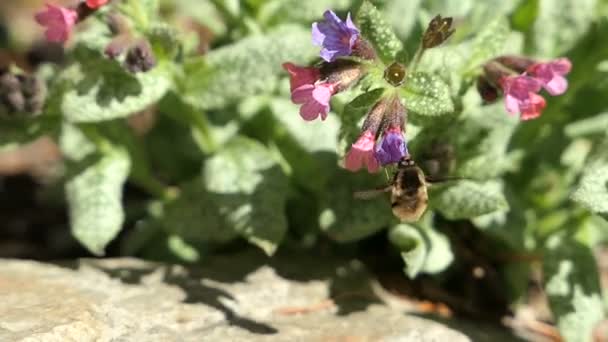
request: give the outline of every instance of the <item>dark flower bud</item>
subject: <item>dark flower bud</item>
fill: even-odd
[[[325,82],[336,85],[335,86],[336,93],[344,90],[348,88],[358,81],[362,74],[361,65],[353,61],[345,60],[337,60],[331,63],[323,63],[320,69],[321,77]]]
[[[22,93],[18,91],[15,91],[3,94],[1,102],[5,105],[8,110],[9,114],[12,114],[16,112],[20,112],[24,111],[25,107],[25,99]]]
[[[369,42],[359,37],[356,41],[352,49],[352,55],[365,59],[369,60],[373,60],[377,59],[377,55],[375,50]]]
[[[20,82],[18,78],[13,74],[8,71],[8,69],[2,69],[0,72],[0,93],[7,93],[20,90]]]
[[[34,115],[39,114],[42,109],[46,95],[46,87],[42,81],[33,76],[23,75],[16,75],[5,69],[0,71],[0,106],[3,110],[3,114],[11,115],[19,112]]]
[[[111,59],[115,59],[119,57],[127,48],[130,42],[130,37],[124,35],[120,35],[113,38],[111,42],[105,47],[104,53],[107,57]]]
[[[493,103],[498,99],[499,95],[499,89],[490,83],[484,76],[480,76],[477,80],[477,89],[481,97],[485,103]]]
[[[146,72],[152,69],[156,64],[156,60],[150,45],[147,41],[143,40],[137,43],[130,48],[127,54],[125,62],[125,68],[131,72],[131,73]]]
[[[485,82],[489,83],[492,87],[499,87],[500,81],[503,77],[509,76],[511,74],[509,70],[502,65],[494,61],[490,61],[483,66],[484,76]]]
[[[363,123],[362,128],[363,132],[367,131],[371,132],[376,135],[377,135],[383,121],[384,115],[388,105],[388,101],[384,98],[376,103],[368,113]]]
[[[46,86],[44,82],[38,78],[34,76],[25,76],[22,81],[21,88],[22,86],[22,92],[25,98],[25,104],[24,111],[28,113],[37,114],[41,112],[43,108],[46,97]]]
[[[407,111],[400,100],[399,96],[393,96],[389,102],[384,117],[384,121],[381,127],[385,130],[389,127],[398,127],[405,131],[405,124],[407,121]]]
[[[395,62],[385,69],[384,74],[384,78],[387,82],[396,87],[402,85],[405,80],[406,73],[406,69],[404,65],[397,62]]]
[[[438,15],[432,19],[423,35],[422,42],[422,47],[425,49],[433,48],[441,44],[447,40],[456,30],[451,27],[453,19],[450,17],[442,18],[441,15]]]
[[[520,56],[502,56],[493,60],[512,70],[518,73],[522,73],[526,71],[529,67],[536,63],[536,61],[532,59],[526,57]]]

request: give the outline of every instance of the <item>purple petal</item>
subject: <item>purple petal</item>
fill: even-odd
[[[401,158],[405,156],[407,152],[406,144],[401,133],[399,129],[395,130],[389,130],[385,135],[381,143],[375,151],[375,155],[382,165],[385,165],[398,162]]]

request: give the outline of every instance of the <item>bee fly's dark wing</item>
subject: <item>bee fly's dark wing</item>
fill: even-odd
[[[353,193],[354,198],[358,199],[362,199],[365,200],[374,198],[384,193],[389,192],[392,190],[392,185],[387,185],[389,186],[385,186],[374,189],[362,191],[357,191]]]

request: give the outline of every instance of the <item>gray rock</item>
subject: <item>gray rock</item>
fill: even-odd
[[[454,342],[486,339],[481,331],[464,334],[436,321],[406,314],[407,304],[384,293],[357,261],[328,261],[324,259],[307,257],[284,257],[267,260],[257,254],[245,253],[241,255],[213,259],[196,268],[152,263],[133,259],[82,260],[76,263],[48,264],[28,261],[0,260],[0,341],[201,341],[447,341]]]

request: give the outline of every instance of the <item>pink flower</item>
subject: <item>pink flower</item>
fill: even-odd
[[[108,3],[110,1],[108,0],[86,0],[86,3],[89,8],[93,9],[97,9],[102,6]]]
[[[67,41],[78,18],[77,12],[71,9],[66,8],[49,4],[46,4],[47,8],[48,9],[38,12],[35,16],[36,21],[41,25],[47,27],[45,34],[48,41],[53,42],[63,42]]]
[[[291,92],[293,93],[295,89],[299,88],[300,86],[307,85],[313,85],[320,77],[320,73],[319,69],[312,67],[301,67],[288,62],[282,65],[285,70],[290,74],[290,82]]]
[[[335,92],[335,85],[330,83],[318,83],[316,84],[306,84],[299,87],[292,92],[291,97],[293,103],[298,104],[303,104],[300,108],[300,114],[304,120],[311,121],[315,119],[320,115],[322,120],[325,120],[330,109],[329,100],[330,102],[331,97]]]
[[[528,68],[527,73],[538,80],[542,86],[550,95],[554,96],[563,94],[566,90],[568,86],[568,82],[563,76],[570,72],[572,65],[569,59],[565,58],[561,58],[545,63],[536,63]]]
[[[378,171],[380,167],[379,163],[374,154],[375,134],[369,130],[364,132],[352,146],[345,158],[345,167],[349,170],[354,172],[365,166],[367,167],[368,172],[373,173]]]
[[[541,83],[534,78],[524,75],[520,75],[518,76],[512,76],[504,77],[499,81],[502,87],[505,95],[505,106],[507,111],[512,114],[521,113],[521,119],[526,120],[533,119],[539,116],[546,105],[545,99],[536,93],[541,89]]]

